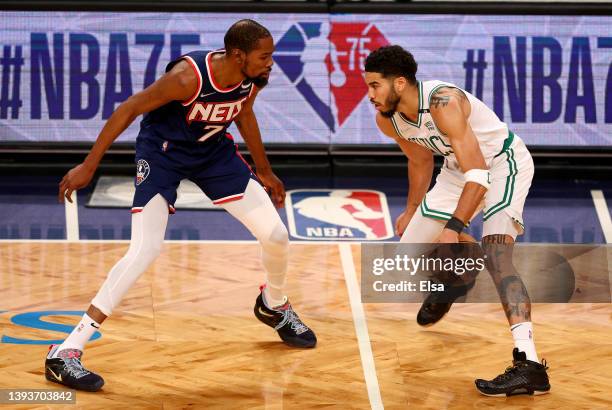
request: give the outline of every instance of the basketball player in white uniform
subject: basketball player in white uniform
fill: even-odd
[[[408,158],[409,189],[406,209],[396,221],[396,232],[404,243],[456,243],[463,228],[482,210],[484,222],[482,244],[487,257],[487,268],[495,282],[514,338],[513,365],[503,374],[490,381],[477,379],[476,386],[481,393],[488,395],[539,394],[549,392],[550,386],[545,366],[539,363],[533,339],[533,331],[530,316],[530,301],[525,288],[511,261],[512,247],[517,236],[523,233],[522,211],[534,172],[534,165],[530,154],[522,140],[511,132],[492,110],[474,96],[452,84],[439,81],[416,81],[417,64],[411,54],[398,45],[380,48],[369,55],[365,63],[365,79],[368,86],[368,97],[377,110],[376,122],[382,132],[395,140]],[[419,313],[418,322],[422,325],[430,325],[438,321],[450,308],[451,303],[438,303],[431,294],[425,301]],[[434,167],[433,154],[444,155],[444,164],[433,188],[428,192]]]

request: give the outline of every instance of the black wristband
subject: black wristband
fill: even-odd
[[[454,231],[460,234],[465,227],[465,224],[459,219],[453,216],[448,220],[448,221],[445,226],[446,229],[449,229]]]

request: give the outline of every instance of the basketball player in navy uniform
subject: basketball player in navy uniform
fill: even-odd
[[[369,55],[365,62],[365,79],[368,86],[368,96],[377,111],[376,122],[382,132],[396,141],[408,159],[409,189],[406,208],[396,222],[396,231],[403,243],[457,243],[464,227],[483,210],[483,248],[486,253],[486,266],[496,285],[514,339],[513,364],[506,372],[491,380],[476,379],[476,388],[485,395],[498,396],[547,393],[550,389],[546,366],[539,363],[534,342],[530,300],[522,281],[512,263],[512,250],[516,237],[524,232],[522,213],[534,171],[532,158],[523,141],[480,100],[453,84],[437,80],[416,81],[417,64],[411,53],[395,45],[380,48]],[[425,300],[417,316],[417,322],[424,327],[436,323],[449,311],[456,294],[446,298],[443,292],[432,292]],[[429,190],[434,165],[433,154],[444,155],[444,164],[433,188]]]
[[[262,322],[275,329],[286,344],[298,347],[315,347],[317,337],[298,317],[284,293],[285,276],[287,271],[288,233],[274,206],[283,206],[285,194],[283,185],[272,171],[264,150],[258,125],[252,107],[258,91],[267,84],[272,65],[273,39],[267,28],[252,20],[241,20],[232,25],[224,37],[225,50],[207,52],[198,51],[186,54],[168,65],[165,74],[152,85],[124,101],[107,121],[86,159],[68,172],[60,182],[58,198],[70,200],[72,191],[88,186],[107,148],[139,115],[144,114],[136,144],[137,177],[132,212],[132,232],[129,250],[114,266],[80,322],[62,344],[51,346],[45,365],[45,375],[48,380],[79,390],[98,391],[104,384],[102,377],[84,368],[81,363],[82,352],[87,341],[119,304],[128,290],[161,252],[169,212],[173,214],[177,187],[182,179],[189,179],[198,185],[206,195],[245,225],[261,244],[263,266],[268,276],[255,302],[255,315]],[[256,175],[241,157],[227,129],[234,120],[248,147],[256,167]]]

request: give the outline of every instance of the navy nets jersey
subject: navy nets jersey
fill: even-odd
[[[173,101],[144,115],[141,125],[141,134],[150,135],[167,141],[183,141],[202,142],[214,137],[225,136],[227,129],[241,110],[243,105],[253,92],[253,83],[245,80],[230,88],[222,88],[215,80],[212,72],[211,59],[214,53],[223,53],[224,49],[210,52],[202,51],[195,51],[182,56],[167,65],[166,72],[181,60],[185,60],[195,71],[198,81],[197,90],[192,97],[185,101]]]
[[[190,179],[217,205],[241,199],[249,181],[258,179],[239,153],[227,129],[237,115],[248,98],[252,96],[254,87],[250,81],[244,81],[232,87],[224,89],[214,80],[211,64],[212,55],[221,51],[208,52],[198,51],[187,54],[168,64],[166,71],[183,59],[194,69],[198,80],[197,92],[186,101],[173,101],[148,113],[144,116],[136,143],[136,161],[137,165],[135,185],[136,189],[132,212],[140,212],[155,195],[159,194],[167,201],[170,211],[174,213],[174,204],[177,198],[177,189],[181,180]]]

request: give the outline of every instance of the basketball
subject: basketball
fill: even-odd
[[[437,269],[431,270],[430,273],[433,280],[449,286],[457,286],[467,284],[472,284],[477,276],[484,267],[485,255],[480,245],[475,238],[466,233],[462,232],[459,236],[459,242],[455,244],[440,244],[429,254],[429,258],[438,259],[444,262],[440,270],[439,264],[435,264]]]

